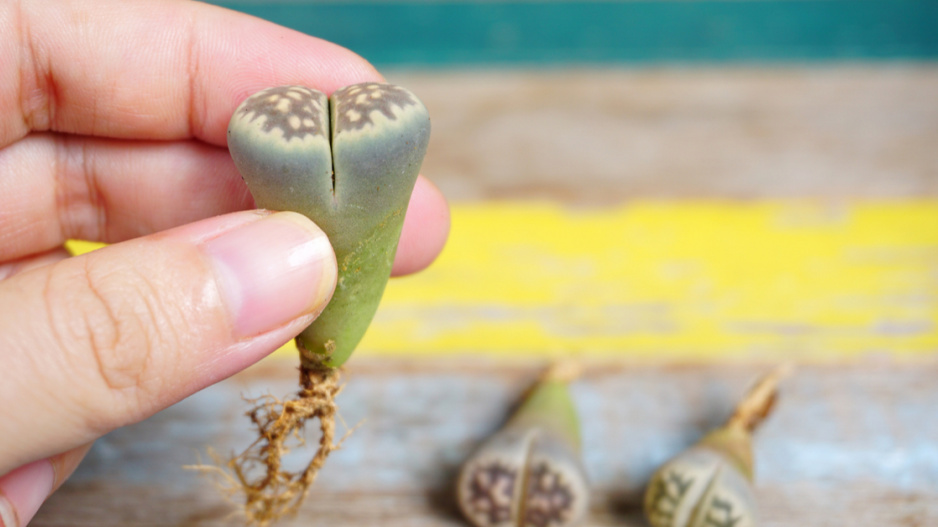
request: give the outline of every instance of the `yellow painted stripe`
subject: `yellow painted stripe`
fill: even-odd
[[[467,204],[454,206],[451,239],[441,258],[425,273],[391,281],[374,323],[359,348],[362,354],[402,355],[476,353],[495,355],[620,354],[636,357],[705,359],[761,356],[821,359],[877,353],[917,355],[938,352],[938,200],[824,203],[801,201],[753,202],[640,202],[616,209],[570,210],[554,204],[510,203]]]

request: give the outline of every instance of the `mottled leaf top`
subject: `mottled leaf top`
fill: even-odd
[[[328,136],[322,125],[326,120],[322,118],[326,110],[321,102],[322,93],[300,86],[283,86],[266,89],[245,100],[236,117],[252,122],[263,118],[261,129],[268,134],[275,130],[280,130],[285,141],[289,141],[295,137],[302,139],[309,135]]]
[[[337,113],[333,117],[336,133],[359,130],[375,123],[374,118],[375,112],[390,121],[394,121],[398,118],[399,112],[411,106],[417,106],[418,102],[409,91],[398,86],[378,83],[362,83],[337,90],[333,95],[334,105]]]
[[[468,502],[473,514],[486,518],[488,525],[497,525],[510,521],[512,516],[513,498],[518,474],[515,468],[497,462],[493,462],[487,465],[477,466],[469,478]]]
[[[575,507],[576,494],[565,479],[563,472],[555,470],[547,463],[542,462],[533,467],[529,472],[523,522],[524,527],[549,527],[566,525],[573,515]]]

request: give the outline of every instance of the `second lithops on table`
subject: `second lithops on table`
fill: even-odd
[[[776,400],[778,383],[787,373],[787,368],[781,368],[761,379],[737,407],[733,415],[725,425],[706,434],[697,444],[665,463],[653,476],[645,494],[644,508],[647,519],[653,527],[754,527],[756,523],[756,503],[752,489],[753,473],[752,432],[769,414]]]
[[[503,428],[484,442],[477,452],[464,463],[457,485],[457,496],[460,507],[467,519],[476,527],[565,527],[574,525],[582,519],[588,507],[588,485],[581,459],[579,423],[576,410],[568,389],[568,383],[576,375],[578,368],[569,364],[552,367],[531,390],[521,405]]]

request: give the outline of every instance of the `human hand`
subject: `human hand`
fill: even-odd
[[[70,3],[37,1],[0,4],[0,56],[5,58],[0,79],[0,309],[0,476],[0,527],[24,527],[42,503],[72,472],[94,439],[111,430],[142,419],[258,361],[308,326],[328,301],[336,280],[335,258],[321,230],[300,214],[248,211],[254,204],[226,150],[225,131],[236,104],[261,88],[285,84],[303,84],[329,93],[346,84],[383,79],[367,62],[343,48],[247,16],[203,4],[77,0]],[[424,268],[440,252],[450,225],[445,200],[431,184],[421,178],[415,188],[394,266],[394,274],[404,274]],[[114,243],[84,256],[69,258],[62,244],[71,237]]]

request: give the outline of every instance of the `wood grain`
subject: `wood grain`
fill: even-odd
[[[409,87],[423,99],[431,113],[434,131],[423,171],[453,200],[514,199],[550,199],[569,204],[609,205],[642,198],[719,198],[746,199],[816,197],[836,200],[853,197],[900,198],[938,196],[938,66],[928,63],[919,65],[714,68],[581,69],[546,71],[468,71],[425,73],[391,72],[390,80]]]
[[[756,436],[757,492],[764,526],[923,526],[938,523],[938,422],[933,411],[938,405],[938,362],[905,363],[882,362],[832,366],[803,366],[784,384],[778,409]],[[344,419],[358,427],[330,460],[300,516],[282,525],[462,525],[454,506],[451,489],[458,465],[486,435],[496,428],[543,365],[532,361],[484,361],[468,358],[413,361],[381,359],[357,360],[348,372],[346,391],[339,397]],[[47,503],[34,522],[34,526],[234,526],[240,522],[208,479],[181,467],[196,462],[207,446],[233,451],[250,441],[241,395],[289,394],[296,380],[292,361],[274,359],[205,391],[140,424],[122,429],[100,440],[75,477]],[[583,425],[585,460],[596,498],[588,525],[641,525],[639,506],[642,489],[652,469],[726,417],[737,399],[768,366],[648,365],[593,361],[573,388]]]

